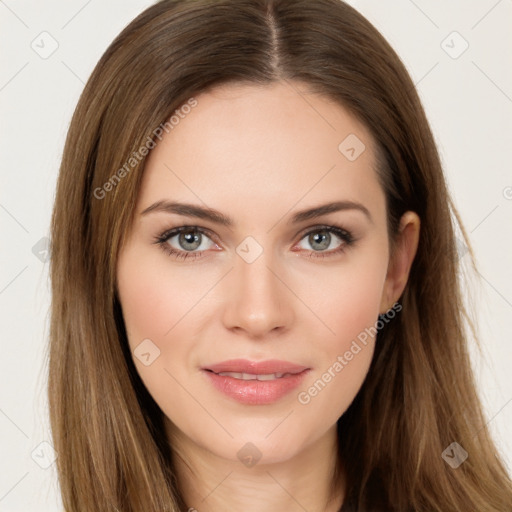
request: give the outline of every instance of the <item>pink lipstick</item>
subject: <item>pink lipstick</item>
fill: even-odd
[[[215,388],[224,394],[244,404],[253,405],[263,405],[275,402],[286,395],[299,386],[305,376],[311,368],[286,361],[275,360],[257,361],[251,361],[240,359],[236,359],[205,366],[202,369]]]

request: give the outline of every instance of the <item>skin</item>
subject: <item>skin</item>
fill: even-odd
[[[118,291],[132,353],[144,339],[150,339],[161,352],[148,367],[133,357],[139,375],[165,415],[169,442],[178,455],[177,470],[187,505],[201,512],[225,510],[334,512],[340,508],[345,495],[344,476],[330,501],[330,476],[336,464],[336,422],[349,406],[365,379],[374,350],[373,338],[306,405],[298,402],[297,392],[309,389],[351,347],[351,343],[395,303],[403,291],[417,247],[420,223],[416,214],[408,211],[402,218],[395,252],[391,260],[387,234],[385,197],[374,170],[373,140],[368,130],[339,105],[322,96],[308,93],[305,85],[283,82],[271,85],[225,85],[197,96],[198,105],[151,151],[147,161],[133,225],[117,262]],[[212,386],[199,367],[233,358],[254,360],[281,359],[311,367],[303,386],[270,405],[245,405],[223,395]],[[165,253],[154,239],[166,231],[179,226],[200,226],[211,233],[202,237],[199,258],[178,259]],[[157,201],[166,199],[214,208],[236,221],[231,228],[206,220],[164,212],[140,213]],[[341,199],[365,205],[372,219],[356,209],[334,212],[296,224],[288,223],[295,212]],[[324,226],[339,226],[351,233],[356,241],[350,246],[330,232],[329,257],[318,257],[322,250],[307,234]],[[349,161],[337,148],[349,134],[355,134],[367,147],[355,161]],[[237,247],[250,235],[264,251],[250,264],[237,253]],[[236,455],[250,441],[262,455],[256,465],[247,468]],[[185,253],[188,247],[175,235],[165,243]],[[331,254],[343,245],[344,252]]]

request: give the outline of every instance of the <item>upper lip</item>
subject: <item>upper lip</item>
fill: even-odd
[[[243,359],[233,359],[205,366],[202,369],[211,371],[215,373],[228,372],[245,373],[255,375],[261,375],[279,373],[289,373],[296,374],[310,368],[304,366],[295,364],[287,361],[278,360],[251,361]]]

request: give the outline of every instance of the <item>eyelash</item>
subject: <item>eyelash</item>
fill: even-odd
[[[183,232],[199,233],[206,236],[211,239],[211,231],[195,226],[183,226],[165,231],[154,239],[154,243],[158,245],[168,255],[177,259],[185,260],[189,258],[195,259],[200,258],[205,251],[182,251],[174,249],[166,242],[170,239]],[[342,253],[353,245],[356,240],[348,230],[335,226],[321,225],[313,228],[303,234],[300,239],[301,240],[314,233],[325,231],[332,233],[342,240],[343,244],[338,248],[327,252],[321,251],[311,251],[311,258],[321,258],[332,257]]]

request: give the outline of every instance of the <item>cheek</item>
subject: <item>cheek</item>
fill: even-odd
[[[132,347],[146,337],[162,340],[171,335],[173,330],[184,320],[208,289],[208,276],[202,276],[200,281],[197,277],[197,271],[193,271],[191,266],[187,269],[173,270],[171,265],[167,265],[166,259],[159,254],[149,256],[129,252],[120,259],[118,269],[118,288],[125,323],[130,343]]]
[[[140,270],[136,272],[126,272],[120,271],[119,293],[125,324],[130,345],[132,349],[145,338],[156,339],[161,337],[163,332],[171,328],[172,312],[178,304],[173,304],[173,294],[169,288],[165,287],[161,281],[157,283],[153,276],[148,271]]]
[[[317,279],[317,284],[323,283],[321,294],[318,288],[311,287],[306,293],[315,298],[314,310],[319,312],[319,316],[329,329],[324,329],[324,335],[318,337],[312,355],[318,362],[314,372],[298,393],[297,400],[310,415],[320,415],[328,422],[334,422],[343,414],[355,397],[365,379],[373,356],[377,321],[379,313],[382,292],[386,276],[387,262],[385,245],[379,249],[376,245],[375,251],[360,253],[346,265],[341,265],[330,273],[330,278]]]
[[[322,337],[324,343],[323,348],[329,353],[343,349],[366,328],[374,324],[378,318],[388,262],[385,244],[375,243],[364,251],[360,251],[349,254],[346,259],[340,265],[319,269],[306,282],[307,286],[301,289],[301,295],[314,312],[318,312],[318,316],[329,329],[323,329],[326,335]],[[309,275],[303,271],[302,275]]]
[[[167,404],[168,411],[177,405],[181,406],[190,399],[172,378],[173,375],[180,382],[187,378],[187,363],[201,333],[201,319],[209,308],[211,298],[208,293],[220,279],[214,269],[205,267],[200,272],[192,265],[177,269],[159,252],[153,251],[149,252],[133,246],[120,255],[117,269],[119,297],[132,358],[138,373],[150,393],[160,405]],[[174,393],[168,393],[172,387]]]
[[[191,324],[187,322],[193,315],[193,308],[208,289],[205,284],[195,280],[191,272],[170,272],[165,258],[159,254],[155,257],[130,248],[120,257],[118,265],[118,292],[132,358],[139,376],[151,395],[164,411],[179,410],[187,413],[190,402],[189,398],[173,378],[183,381],[182,370],[182,363],[186,358],[193,332],[187,329]],[[171,343],[174,337],[186,343]]]

